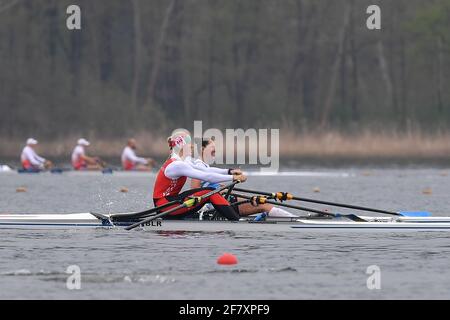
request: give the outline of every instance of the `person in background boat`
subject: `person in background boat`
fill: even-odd
[[[72,153],[71,159],[72,165],[75,170],[102,170],[107,165],[98,157],[91,157],[86,154],[85,148],[90,146],[90,142],[83,138],[82,138],[77,141],[77,145],[74,149]]]
[[[26,140],[26,145],[23,150],[21,154],[21,162],[23,170],[32,171],[38,171],[42,170],[49,169],[53,166],[52,162],[44,158],[39,156],[34,149],[38,143],[37,139],[31,138]]]
[[[168,142],[171,152],[170,156],[161,167],[159,171],[154,185],[153,198],[155,206],[160,206],[172,201],[177,200],[183,201],[192,196],[197,197],[204,195],[215,189],[211,188],[201,188],[190,190],[180,193],[188,178],[197,179],[214,183],[230,183],[233,181],[245,182],[247,178],[239,171],[235,171],[231,169],[224,169],[212,168],[201,166],[196,166],[191,157],[192,151],[191,137],[187,131],[178,131],[168,138]],[[221,215],[229,220],[240,220],[240,215],[222,195],[217,193],[190,208],[184,208],[176,211],[166,216],[165,219],[182,219],[196,212],[207,203],[211,203],[213,206]],[[178,205],[174,205],[161,211],[170,209]]]
[[[284,210],[280,208],[275,207],[271,204],[261,204],[243,203],[238,206],[238,210],[241,215],[250,215],[254,214],[265,213],[269,217],[277,217],[298,218],[298,216]],[[201,159],[193,160],[197,166],[210,167],[210,164],[214,162],[215,158],[216,150],[216,146],[214,141],[210,139],[202,139]],[[191,187],[194,188],[208,187],[216,189],[222,186],[218,183],[211,183],[206,181],[202,181],[197,179],[192,179],[191,183]],[[237,198],[232,196],[230,201],[233,203],[242,201],[243,199]],[[206,210],[213,209],[206,206]]]
[[[156,164],[154,160],[150,158],[146,158],[138,157],[135,152],[137,148],[137,143],[135,139],[128,139],[127,145],[124,149],[122,153],[121,160],[123,169],[127,171],[151,171],[155,164]]]

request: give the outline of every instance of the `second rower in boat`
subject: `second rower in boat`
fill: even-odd
[[[129,139],[127,145],[124,149],[122,153],[121,160],[123,169],[127,171],[151,171],[155,164],[154,160],[150,158],[146,158],[138,157],[135,152],[137,148],[137,144],[135,139]]]
[[[98,157],[91,157],[86,154],[85,147],[90,146],[90,142],[83,138],[82,138],[77,141],[77,145],[74,149],[72,153],[71,159],[72,165],[75,170],[102,170],[107,165]]]
[[[183,201],[189,199],[190,196],[199,197],[210,192],[214,188],[199,188],[190,190],[180,193],[188,178],[197,179],[214,183],[230,183],[234,181],[246,182],[245,175],[230,170],[206,167],[202,166],[196,166],[191,157],[192,151],[191,136],[186,132],[175,132],[168,140],[171,154],[159,171],[154,185],[153,198],[155,206],[160,206],[172,201],[177,200]],[[204,200],[193,207],[180,209],[172,213],[165,217],[167,219],[182,219],[200,210],[206,203],[210,203],[221,215],[229,220],[240,220],[240,215],[221,194],[217,193]],[[168,210],[173,207],[164,209]],[[178,206],[176,204],[172,207]]]
[[[263,213],[267,216],[272,217],[277,217],[298,218],[298,216],[284,210],[280,208],[275,207],[271,204],[260,204],[256,205],[251,203],[243,203],[238,206],[238,210],[241,215],[249,215]],[[195,166],[202,166],[206,168],[210,168],[210,164],[214,162],[216,151],[215,147],[215,142],[210,139],[203,139],[202,142],[201,159],[194,160]],[[220,187],[220,183],[213,183],[196,179],[192,179],[191,184],[192,188],[208,187],[216,189]],[[245,199],[236,199],[236,197],[232,197],[231,202],[239,202]]]
[[[33,172],[37,172],[42,170],[49,169],[53,166],[52,162],[44,158],[39,156],[34,149],[38,142],[35,138],[28,138],[26,144],[21,154],[21,160],[22,168],[27,171]]]

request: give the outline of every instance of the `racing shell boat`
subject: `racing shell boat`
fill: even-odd
[[[318,218],[311,218],[303,217],[298,219],[286,218],[269,218],[264,221],[256,221],[251,217],[238,221],[189,219],[185,220],[164,220],[158,219],[142,224],[140,229],[155,231],[196,231],[200,232],[243,231],[281,232],[305,230],[395,230],[414,230],[437,231],[450,230],[450,217],[375,217],[361,216],[366,222],[349,221],[343,218],[330,219],[326,217]],[[133,218],[133,213],[113,214],[83,213],[72,213],[70,214],[0,214],[0,229],[11,228],[27,229],[32,228],[46,229],[51,228],[120,228],[134,224],[140,220]]]

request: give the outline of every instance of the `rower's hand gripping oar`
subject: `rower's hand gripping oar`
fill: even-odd
[[[323,215],[335,217],[335,218],[342,217],[349,219],[356,222],[368,222],[368,221],[356,215],[352,214],[347,214],[333,213],[305,207],[287,204],[269,200],[266,196],[248,196],[240,194],[234,194],[233,195],[239,198],[249,199],[252,204],[269,204],[300,210],[302,211],[315,213]],[[234,189],[237,190],[237,188]]]
[[[125,230],[131,230],[142,225],[144,225],[156,219],[163,217],[167,215],[183,208],[189,208],[194,206],[213,195],[218,193],[226,189],[231,188],[235,185],[241,181],[237,180],[230,184],[214,190],[203,195],[198,197],[191,197],[180,205],[168,210],[152,216],[135,223],[131,225],[126,227]],[[160,208],[158,206],[158,211]]]
[[[364,211],[380,213],[385,214],[398,216],[417,217],[428,217],[432,215],[428,212],[409,212],[405,211],[397,212],[379,209],[360,206],[354,205],[331,202],[293,196],[292,194],[284,192],[271,193],[252,190],[245,189],[235,188],[235,191],[257,194],[269,196],[280,201],[293,200],[308,202],[327,205],[346,208]]]

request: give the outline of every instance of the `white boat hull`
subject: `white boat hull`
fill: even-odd
[[[47,227],[63,227],[67,228],[74,227],[103,227],[108,226],[98,219],[90,213],[74,213],[72,214],[0,214],[0,228],[9,228],[7,227],[16,228]]]
[[[411,222],[404,221],[388,222],[365,222],[343,221],[323,221],[301,220],[296,224],[291,226],[291,228],[298,229],[330,229],[353,230],[424,230],[450,230],[450,218],[448,222],[435,222],[431,221]]]
[[[202,232],[252,231],[265,232],[293,232],[301,230],[390,230],[441,231],[450,230],[450,217],[401,217],[397,218],[385,217],[363,217],[371,222],[356,222],[343,219],[315,219],[311,220],[301,219],[294,220],[286,219],[271,220],[264,222],[250,222],[246,220],[237,222],[223,221],[170,220],[157,220],[142,227],[143,229],[153,231],[179,231]],[[73,214],[0,214],[0,229],[11,228],[27,229],[32,228],[46,229],[55,228],[114,228],[132,224],[132,222],[111,223],[108,219],[100,219],[90,213],[75,213]]]

